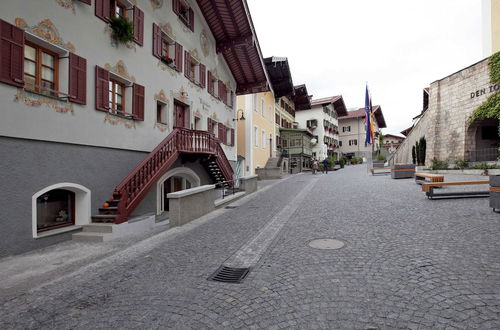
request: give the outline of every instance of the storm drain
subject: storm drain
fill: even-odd
[[[233,205],[229,205],[224,208],[226,209],[234,209],[238,207]]]
[[[236,268],[224,266],[221,266],[215,273],[211,275],[208,279],[209,280],[228,283],[241,283],[248,274],[250,270],[249,268]]]

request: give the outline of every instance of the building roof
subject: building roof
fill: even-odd
[[[408,137],[409,132],[412,130],[413,126],[413,124],[411,127],[407,128],[400,132],[400,133],[406,137],[407,135]]]
[[[308,129],[296,128],[284,128],[280,127],[280,132],[298,133],[303,133],[311,137],[315,137],[314,136]]]
[[[240,95],[245,94],[269,91],[271,88],[257,37],[246,0],[197,0],[197,3],[215,39],[217,53],[221,53],[226,61],[237,83],[236,94]]]
[[[295,104],[295,109],[296,111],[301,110],[306,110],[311,108],[311,96],[308,95],[308,92],[306,87],[305,84],[301,84],[303,85],[294,86],[294,93],[293,100]]]
[[[387,137],[391,137],[399,139],[403,139],[402,140],[406,138],[404,137],[391,134],[385,134],[382,136]]]
[[[381,107],[378,105],[376,105],[372,107],[372,109],[374,114],[379,128],[386,128],[385,118],[384,118]],[[365,110],[364,108],[360,108],[357,110],[349,111],[348,110],[347,115],[337,118],[340,120],[354,118],[365,118]]]
[[[317,105],[329,104],[329,103],[333,104],[338,116],[343,116],[347,115],[347,111],[342,95],[339,95],[335,96],[323,98],[322,98],[310,101],[312,106]]]
[[[285,57],[273,57],[264,58],[264,62],[274,92],[274,96],[277,98],[284,96],[292,95],[294,92],[294,88],[291,74],[287,58]]]

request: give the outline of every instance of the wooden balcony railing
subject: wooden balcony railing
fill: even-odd
[[[233,179],[233,172],[218,139],[211,133],[204,131],[198,131],[181,128],[174,128],[174,130],[140,163],[119,183],[115,189],[115,195],[119,196],[118,209],[118,215],[114,223],[120,223],[125,222],[130,214],[145,196],[150,189],[172,165],[181,153],[190,153],[211,154],[216,156],[216,162],[227,181]]]

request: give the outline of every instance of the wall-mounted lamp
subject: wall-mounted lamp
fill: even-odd
[[[244,114],[244,110],[243,109],[239,109],[238,108],[237,113],[236,117],[238,117],[236,118],[231,119],[234,121],[245,120]],[[238,114],[241,110],[241,116],[239,119],[238,116]]]

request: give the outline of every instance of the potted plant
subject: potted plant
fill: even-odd
[[[384,167],[385,161],[386,161],[386,157],[383,154],[379,154],[376,161],[373,161],[373,167],[376,168],[380,168]]]
[[[161,58],[161,59],[164,63],[170,66],[172,66],[174,62],[174,60],[166,55]]]
[[[120,17],[110,17],[110,27],[113,32],[113,38],[117,41],[124,43],[127,43],[133,40],[133,23],[126,18]]]
[[[341,157],[343,158],[340,158],[339,162],[340,168],[344,168],[346,162],[345,157]]]

